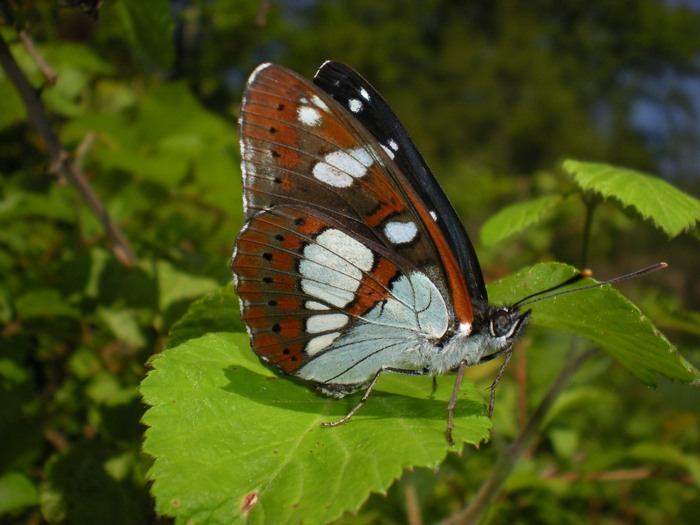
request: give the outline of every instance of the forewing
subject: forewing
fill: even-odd
[[[319,88],[293,72],[271,64],[264,64],[257,69],[249,80],[241,111],[241,140],[245,213],[248,221],[258,212],[282,205],[314,208],[332,217],[344,230],[369,243],[375,243],[406,260],[431,279],[454,314],[451,324],[470,323],[473,318],[472,305],[460,268],[442,231],[437,225],[411,180],[404,175],[392,158],[393,152],[385,150],[358,120]]]
[[[379,93],[360,75],[347,65],[333,61],[327,61],[319,69],[314,78],[314,83],[351,113],[389,154],[400,170],[409,180],[427,207],[434,215],[436,223],[447,240],[456,258],[467,284],[472,301],[487,302],[487,294],[480,266],[474,249],[459,217],[426,162],[398,117]]]

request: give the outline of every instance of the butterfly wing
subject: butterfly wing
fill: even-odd
[[[344,230],[382,246],[411,263],[434,282],[452,313],[451,327],[468,324],[473,320],[472,302],[459,266],[442,231],[437,225],[414,186],[374,137],[359,121],[318,87],[286,68],[264,63],[252,74],[247,86],[241,111],[240,123],[245,212],[247,221],[258,212],[280,205],[299,205],[317,209],[339,221]]]
[[[346,109],[369,131],[385,151],[389,152],[398,168],[408,179],[426,206],[435,213],[434,220],[448,242],[466,282],[472,302],[486,304],[488,299],[481,269],[473,246],[455,210],[406,130],[394,112],[379,93],[361,76],[347,65],[333,61],[327,61],[319,69],[314,78],[314,83]]]
[[[457,333],[463,338],[469,335],[474,315],[471,293],[479,305],[486,298],[479,270],[473,284],[466,283],[452,245],[465,241],[467,259],[471,248],[465,233],[448,234],[457,217],[403,128],[376,92],[355,73],[336,74],[342,93],[358,88],[367,108],[373,107],[374,119],[358,120],[348,97],[348,110],[319,87],[283,67],[263,63],[250,77],[244,97],[240,121],[244,205],[246,224],[238,238],[231,266],[254,351],[283,371],[319,383],[324,391],[342,394],[368,382],[383,365],[399,369],[445,369],[432,363],[439,343]],[[385,118],[396,133],[396,143],[381,140],[388,131],[372,121]],[[438,218],[447,208],[450,214],[447,221]]]
[[[243,306],[243,318],[249,331],[253,347],[261,357],[284,371],[322,385],[327,392],[347,392],[363,384],[383,366],[418,368],[426,366],[417,350],[426,340],[440,338],[446,331],[449,319],[447,308],[436,286],[421,272],[380,245],[345,230],[343,224],[315,208],[279,205],[257,213],[250,219],[239,236],[233,263],[238,294]]]

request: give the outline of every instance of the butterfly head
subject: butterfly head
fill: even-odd
[[[528,310],[521,314],[517,307],[505,307],[490,307],[488,313],[488,330],[492,337],[497,338],[504,338],[508,341],[518,338],[527,323],[532,310]]]
[[[506,306],[496,307],[488,304],[475,319],[474,328],[474,336],[479,336],[490,350],[480,358],[479,362],[486,362],[507,351],[520,336],[528,322],[531,314],[531,309],[521,313],[517,306]]]

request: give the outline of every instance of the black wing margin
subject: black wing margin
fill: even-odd
[[[392,109],[376,90],[360,75],[347,65],[333,61],[326,61],[316,73],[313,82],[326,93],[350,111],[355,118],[365,127],[388,152],[430,210],[435,212],[435,220],[450,246],[465,280],[472,302],[487,301],[487,294],[482,272],[473,246],[455,210],[406,130]]]

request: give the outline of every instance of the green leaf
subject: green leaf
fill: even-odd
[[[37,505],[39,500],[37,490],[34,484],[25,474],[17,472],[8,472],[0,477],[0,515],[21,509],[25,507]]]
[[[63,316],[75,318],[79,317],[79,311],[68,303],[60,294],[57,290],[49,289],[40,289],[27,291],[17,298],[15,305],[17,314],[25,318],[29,318],[49,316]]]
[[[359,507],[373,491],[383,493],[406,468],[420,466],[436,468],[450,450],[461,450],[461,446],[449,447],[445,437],[447,405],[452,387],[449,381],[441,381],[433,397],[430,377],[382,376],[367,403],[347,424],[332,428],[322,428],[319,423],[343,417],[358,400],[358,394],[342,400],[323,398],[304,385],[278,377],[250,351],[247,337],[241,334],[211,334],[167,350],[153,360],[154,369],[142,383],[141,392],[149,408],[142,421],[149,426],[143,449],[156,458],[150,472],[158,513],[176,517],[176,523],[196,522],[219,523],[325,523]],[[479,443],[487,437],[490,423],[485,413],[482,395],[472,384],[464,383],[457,408],[454,432],[455,442]]]
[[[143,348],[147,341],[137,321],[134,311],[129,309],[102,307],[98,307],[97,313],[107,325],[113,334],[122,341],[135,348]]]
[[[213,291],[191,304],[186,315],[174,324],[170,331],[169,347],[175,346],[188,340],[200,337],[208,333],[221,332],[243,332],[245,329],[240,318],[240,312],[237,299],[232,284]]]
[[[571,174],[576,182],[582,189],[595,191],[604,197],[613,197],[626,206],[631,206],[646,219],[650,220],[670,237],[674,237],[685,230],[691,230],[700,219],[700,201],[689,195],[684,193],[660,178],[630,170],[603,164],[566,160],[563,165],[564,169]]]
[[[26,118],[26,110],[19,95],[13,85],[4,78],[0,78],[0,131],[3,131],[12,126],[22,121]]]
[[[691,476],[695,485],[700,488],[700,458],[693,454],[688,454],[677,448],[669,444],[664,444],[655,442],[647,443],[642,442],[637,444],[628,451],[629,457],[647,462],[655,462],[670,465],[681,468],[687,471]]]
[[[101,11],[106,22],[110,18],[121,26],[123,33],[128,39],[138,54],[147,57],[163,68],[169,67],[174,57],[173,23],[170,12],[170,3],[166,0],[152,0],[145,2],[138,0],[123,0],[119,2],[107,2]]]
[[[156,262],[156,273],[159,291],[159,306],[161,310],[165,310],[178,301],[188,300],[192,300],[196,298],[218,286],[218,283],[212,278],[193,275],[177,268],[169,262],[160,260]]]
[[[527,228],[532,225],[540,222],[549,211],[562,202],[563,198],[558,195],[550,195],[507,206],[491,217],[483,226],[480,233],[481,241],[488,246],[496,243]]]
[[[655,385],[660,375],[686,382],[700,381],[700,372],[680,355],[678,351],[639,309],[609,285],[542,300],[527,307],[533,309],[531,324],[564,330],[587,338],[601,346],[631,372],[646,384]],[[536,265],[492,284],[489,288],[489,294],[498,300],[510,302],[566,281],[578,272],[572,267],[558,263]],[[584,279],[576,285],[583,285],[595,282],[591,279]]]

